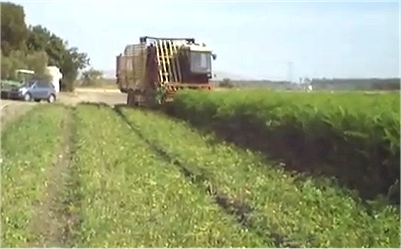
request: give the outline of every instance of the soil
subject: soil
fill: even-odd
[[[66,226],[75,223],[73,219],[66,211],[64,200],[66,195],[69,173],[70,159],[72,128],[72,117],[70,112],[63,121],[64,130],[59,151],[55,156],[53,165],[47,169],[45,183],[46,191],[35,211],[36,215],[31,224],[30,228],[37,239],[27,246],[32,247],[64,247],[64,241],[69,240],[66,238]]]
[[[1,100],[1,127],[4,127],[4,125],[12,121],[29,111],[36,103],[28,103],[20,101]]]
[[[81,88],[83,89],[78,89],[73,93],[60,93],[58,101],[67,105],[75,105],[81,102],[104,103],[109,105],[124,104],[126,101],[126,94],[120,92],[115,90],[105,89],[89,89]]]
[[[126,94],[121,93],[117,90],[113,89],[77,89],[75,93],[63,93],[65,92],[59,94],[57,102],[73,106],[81,102],[88,102],[99,103],[99,102],[114,106],[114,105],[119,104],[124,104],[126,101]],[[10,100],[2,100],[0,101],[1,105],[1,127],[21,116],[38,104],[47,104],[44,100],[39,103],[33,102],[29,102]]]

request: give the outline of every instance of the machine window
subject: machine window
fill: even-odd
[[[191,72],[196,73],[210,73],[211,71],[211,54],[207,52],[202,52],[192,51],[191,54]]]
[[[203,53],[201,53],[200,56],[200,62],[201,60],[200,64],[201,68],[207,68],[208,64],[207,66],[207,54]]]

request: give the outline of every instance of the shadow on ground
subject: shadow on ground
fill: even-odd
[[[399,180],[400,169],[396,167],[380,167],[385,154],[378,154],[376,161],[374,156],[372,161],[361,160],[361,157],[353,155],[358,148],[349,148],[349,144],[338,150],[342,150],[342,157],[329,157],[331,146],[325,138],[321,138],[311,142],[314,144],[309,144],[305,143],[305,138],[296,133],[292,133],[285,129],[281,132],[270,132],[262,129],[258,129],[258,125],[252,125],[252,121],[244,117],[241,121],[235,120],[212,120],[212,122],[203,122],[190,120],[180,113],[176,113],[173,105],[163,107],[163,112],[169,116],[185,121],[197,130],[203,132],[215,134],[215,138],[208,141],[211,143],[219,143],[223,141],[231,143],[243,149],[248,149],[262,155],[270,163],[275,162],[279,165],[284,165],[284,169],[291,174],[310,176],[323,181],[326,186],[328,181],[341,187],[356,199],[362,199],[363,202],[370,202],[373,200],[378,203],[391,203],[399,205],[400,201],[400,195]],[[198,120],[203,120],[200,116]],[[398,162],[389,162],[393,164]],[[369,164],[368,168],[365,164]]]
[[[252,219],[252,213],[255,211],[253,207],[239,200],[231,198],[213,185],[208,176],[208,173],[198,167],[191,165],[187,162],[180,161],[179,157],[168,153],[160,146],[158,144],[151,141],[130,121],[128,119],[122,111],[123,108],[127,108],[127,105],[115,105],[113,109],[116,113],[129,127],[132,131],[148,144],[149,147],[161,158],[167,162],[171,162],[181,173],[186,179],[199,188],[204,190],[224,212],[236,218],[239,225],[249,230],[253,230],[259,237],[267,239],[266,242],[272,241],[276,247],[283,247],[294,248],[299,246],[296,242],[291,240],[284,235],[271,231],[267,231],[263,229],[267,224],[259,224],[256,220]],[[135,107],[138,109],[149,110],[149,109],[142,107]]]
[[[186,120],[189,124],[199,132],[215,134],[214,138],[207,141],[212,144],[219,143],[223,141],[231,143],[243,149],[248,149],[262,155],[269,163],[276,162],[277,165],[282,165],[286,171],[293,175],[297,174],[297,179],[302,179],[302,176],[312,176],[318,183],[321,179],[322,186],[327,186],[328,181],[336,184],[341,187],[351,195],[354,199],[360,199],[364,202],[371,200],[379,200],[380,203],[388,203],[399,204],[400,191],[399,182],[383,182],[382,179],[387,177],[385,172],[381,175],[373,175],[366,179],[366,172],[358,161],[353,162],[349,159],[353,157],[335,158],[329,161],[325,156],[325,152],[327,145],[323,140],[314,147],[315,151],[309,150],[299,142],[303,138],[298,138],[296,134],[287,134],[283,137],[276,134],[260,134],[251,129],[243,129],[232,127],[228,124],[223,124],[218,122],[207,125]],[[154,110],[162,115],[166,114],[170,117],[175,118],[182,121],[171,106],[167,105],[158,110]],[[104,103],[87,103],[83,102],[80,104],[93,105],[99,107],[111,107]],[[121,116],[121,108],[128,107],[124,104],[115,105],[114,110]],[[142,107],[136,107],[136,109],[149,109]],[[373,185],[371,179],[375,180]]]

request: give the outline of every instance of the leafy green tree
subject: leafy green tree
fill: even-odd
[[[25,13],[23,7],[19,5],[9,2],[0,2],[1,14],[1,49],[3,54],[7,56],[11,50],[19,50],[26,51],[25,42],[26,38],[28,34],[28,30],[25,21]]]
[[[47,54],[43,51],[33,52],[26,54],[23,52],[16,50],[11,50],[8,57],[2,55],[1,62],[1,75],[3,79],[17,80],[16,75],[16,69],[26,69],[30,70],[35,71],[36,77],[41,78],[45,78],[49,76],[46,73],[46,69],[48,58]]]
[[[74,47],[69,47],[67,42],[46,28],[40,25],[32,26],[27,27],[25,23],[25,15],[23,7],[19,5],[11,3],[5,3],[1,2],[1,48],[2,78],[13,78],[15,74],[15,69],[30,69],[35,71],[37,75],[41,77],[45,75],[46,66],[49,65],[58,67],[63,75],[61,84],[61,88],[65,90],[73,90],[73,85],[77,78],[79,71],[83,69],[89,65],[89,60],[87,54],[79,52],[78,48]]]
[[[66,51],[67,44],[59,37],[52,33],[44,27],[40,25],[34,26],[29,26],[29,33],[27,37],[26,44],[28,50],[33,51],[44,51],[48,54],[49,60],[49,64],[60,67],[61,63],[63,59],[63,56]]]
[[[74,90],[74,83],[78,76],[79,72],[79,70],[83,69],[87,66],[89,65],[89,60],[86,53],[79,53],[77,48],[75,47],[71,47],[73,48],[68,49],[64,55],[61,65],[60,64],[61,71],[63,74],[63,78],[62,82],[61,87],[63,90],[70,91]]]
[[[29,28],[30,32],[26,42],[29,50],[38,51],[44,50],[47,54],[49,64],[60,68],[61,73],[63,74],[63,78],[61,82],[61,90],[71,91],[75,88],[73,85],[77,78],[79,70],[83,69],[89,65],[89,60],[87,54],[79,52],[78,48],[74,47],[68,48],[68,43],[41,25],[31,26]]]
[[[95,68],[90,68],[82,73],[81,79],[82,81],[82,86],[95,86],[99,84],[99,80],[100,82],[103,78],[103,72],[99,70],[93,69]]]
[[[33,52],[29,54],[25,57],[26,65],[27,65],[29,70],[31,70],[35,71],[35,73],[36,77],[43,78],[41,79],[49,77],[49,75],[47,75],[46,68],[48,64],[48,54],[44,51],[36,51],[38,52]]]

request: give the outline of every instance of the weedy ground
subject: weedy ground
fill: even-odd
[[[392,206],[381,206],[368,209],[346,191],[330,181],[286,173],[280,165],[266,161],[258,154],[226,143],[194,130],[188,124],[153,112],[101,105],[81,104],[74,108],[55,105],[45,105],[37,107],[19,120],[7,126],[2,132],[2,198],[2,228],[1,235],[2,247],[48,246],[67,247],[395,247],[399,246],[399,212]]]

